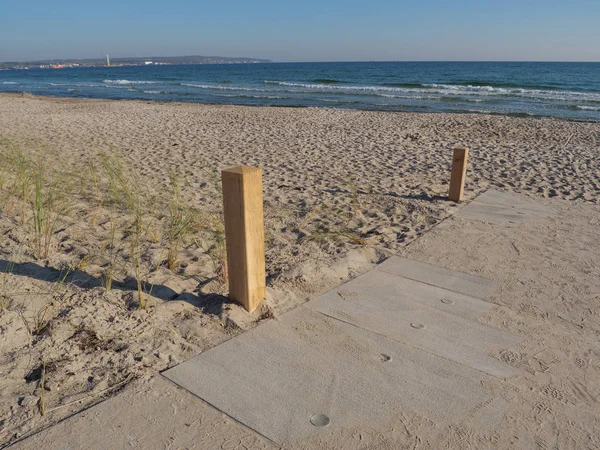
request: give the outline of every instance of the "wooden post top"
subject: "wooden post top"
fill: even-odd
[[[222,172],[224,172],[243,175],[246,174],[254,173],[258,171],[263,171],[261,170],[263,169],[250,166],[249,166],[239,165],[241,166],[237,166],[228,168],[222,170]]]

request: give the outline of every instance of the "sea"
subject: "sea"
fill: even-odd
[[[192,102],[196,103],[291,107],[318,107],[394,111],[473,113],[485,113],[520,116],[542,116],[587,121],[600,121],[600,63],[510,62],[338,62],[334,63],[270,63],[203,65],[146,65],[142,66],[11,70],[0,71],[0,92],[23,92],[44,96],[127,100],[132,99],[163,102]]]

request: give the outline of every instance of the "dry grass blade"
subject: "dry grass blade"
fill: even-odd
[[[39,410],[41,415],[44,416],[46,412],[45,401],[45,391],[46,365],[43,361],[42,365],[41,376],[39,385],[40,391],[40,397],[38,405],[39,406]]]
[[[52,412],[75,404],[83,402],[91,398],[103,395],[109,392],[111,392],[123,386],[133,380],[134,376],[130,375],[125,379],[119,382],[114,385],[100,391],[89,394],[80,399],[74,400],[66,403],[47,410],[47,412]]]

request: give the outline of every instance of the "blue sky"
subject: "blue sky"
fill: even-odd
[[[201,1],[175,0],[153,1],[104,0],[98,1],[0,0],[0,61],[59,58],[100,57],[103,52],[113,56],[148,56],[205,55],[258,57],[281,61],[434,60],[527,60],[600,61],[600,0],[519,0],[471,0],[321,1],[307,0]]]

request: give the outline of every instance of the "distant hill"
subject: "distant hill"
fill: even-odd
[[[134,57],[110,58],[111,65],[115,66],[124,65],[144,65],[148,64],[159,65],[192,64],[237,64],[260,63],[269,63],[273,61],[265,59],[241,57],[231,57],[209,56],[191,55],[189,56],[159,57]],[[86,59],[61,59],[43,60],[20,62],[0,62],[0,69],[12,69],[59,66],[73,67],[83,67],[106,66],[106,58],[88,58]]]

